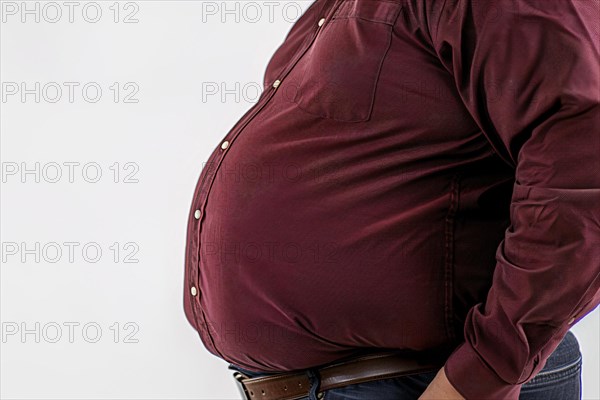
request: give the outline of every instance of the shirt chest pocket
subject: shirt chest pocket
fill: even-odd
[[[388,0],[343,0],[328,22],[326,21],[311,47],[299,62],[298,67],[301,78],[293,97],[294,103],[305,112],[325,118],[349,122],[367,121],[371,114],[381,69],[392,40],[392,28],[402,8],[399,2]]]

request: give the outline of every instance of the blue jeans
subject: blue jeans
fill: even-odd
[[[577,340],[574,334],[570,330],[555,350],[550,356],[542,370],[532,379],[523,385],[520,394],[519,400],[581,400],[581,374],[582,358]],[[416,400],[425,390],[437,373],[436,371],[368,382],[364,383],[348,385],[344,387],[324,391],[321,396],[317,396],[317,389],[319,384],[318,377],[310,368],[307,373],[311,382],[311,391],[310,395],[300,400]],[[240,371],[251,377],[271,375],[268,373],[259,373],[245,370],[230,363],[229,368]]]

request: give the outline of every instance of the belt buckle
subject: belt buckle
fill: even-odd
[[[242,381],[243,379],[250,378],[238,371],[237,371],[233,373],[233,376],[237,385],[237,387],[241,395],[243,400],[250,400],[250,397],[248,392],[245,386]]]

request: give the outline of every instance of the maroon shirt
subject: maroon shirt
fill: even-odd
[[[536,375],[572,325],[600,304],[600,146],[599,1],[590,0],[317,0],[295,23],[267,66],[262,96],[216,146],[200,176],[189,217],[184,296],[185,314],[210,352],[242,367],[257,371],[284,371],[317,366],[367,349],[384,348],[422,350],[456,345],[444,368],[449,380],[466,399],[517,399],[522,384]]]

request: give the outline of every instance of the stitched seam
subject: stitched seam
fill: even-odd
[[[348,361],[342,362],[344,361],[334,364],[328,365],[320,370],[325,371],[334,367],[345,364],[352,363],[360,362],[360,361],[376,359],[381,358],[388,357],[391,355],[387,353],[385,354],[377,354],[364,356],[354,359],[349,362]],[[283,375],[288,373],[283,373],[281,374],[277,374],[273,375],[265,376],[250,378],[246,381],[254,383],[268,381],[274,378],[278,378]],[[296,373],[297,377],[302,377],[305,375],[302,373]]]
[[[392,10],[389,14],[393,18],[379,19],[370,17],[366,17],[361,15],[344,15],[334,14],[331,18],[330,23],[337,22],[341,20],[352,19],[361,19],[359,20],[370,22],[382,24],[394,26],[400,15],[403,12],[404,8],[402,4],[391,1],[382,0],[381,3],[388,3],[393,4],[398,7],[396,10]]]
[[[440,367],[433,367],[431,368],[427,368],[417,372],[409,374],[403,373],[390,373],[374,376],[370,376],[354,381],[351,383],[347,382],[337,383],[332,385],[328,387],[325,391],[342,388],[351,385],[353,385],[389,379],[393,379],[412,375],[430,373],[439,371]]]
[[[200,305],[200,311],[204,324],[206,335],[209,339],[212,346],[216,353],[218,353],[222,359],[225,359],[224,355],[221,352],[217,347],[214,340],[213,335],[210,331],[211,327],[211,326],[207,320],[207,318],[203,308]]]
[[[389,14],[393,15],[392,21],[374,19],[370,19],[366,17],[358,15],[340,15],[342,8],[338,8],[331,18],[330,23],[337,21],[335,20],[352,19],[359,19],[370,22],[379,23],[390,25],[394,25],[398,17],[401,13],[404,5],[395,1],[387,0],[377,0],[381,3],[388,3],[398,7],[398,9],[393,11],[395,12]]]
[[[335,22],[339,22],[344,20],[355,19],[361,20],[374,23],[378,23],[388,25],[393,25],[393,22],[388,22],[387,20],[373,19],[367,17],[359,16],[337,16],[329,21],[330,24]]]
[[[349,363],[359,362],[365,360],[375,359],[380,358],[387,357],[390,355],[386,353],[387,354],[377,354],[364,356],[354,359],[345,361],[341,361],[337,363],[328,365],[320,369],[323,371],[325,371],[332,368],[333,367]]]
[[[255,383],[262,383],[267,382],[272,380],[276,380],[280,378],[280,376],[285,375],[283,374],[279,374],[275,375],[269,376],[250,378],[248,379],[244,382]],[[301,373],[299,374],[295,374],[296,377],[300,379],[305,377],[306,375]],[[290,379],[294,378],[294,376],[290,376]]]
[[[526,388],[534,388],[546,385],[550,382],[555,383],[563,382],[567,380],[571,379],[581,373],[581,358],[579,358],[575,363],[571,363],[569,366],[546,372],[547,373],[539,373],[525,383],[523,387]]]
[[[539,377],[548,375],[553,374],[564,371],[573,367],[577,365],[581,362],[582,358],[580,355],[574,362],[573,362],[559,368],[547,371],[540,372],[534,377]]]
[[[455,339],[455,335],[453,317],[453,294],[454,256],[454,233],[456,212],[458,208],[459,194],[459,175],[454,175],[451,182],[450,191],[450,203],[445,220],[445,228],[444,232],[445,240],[444,280],[445,300],[445,324],[447,337],[452,343]]]

